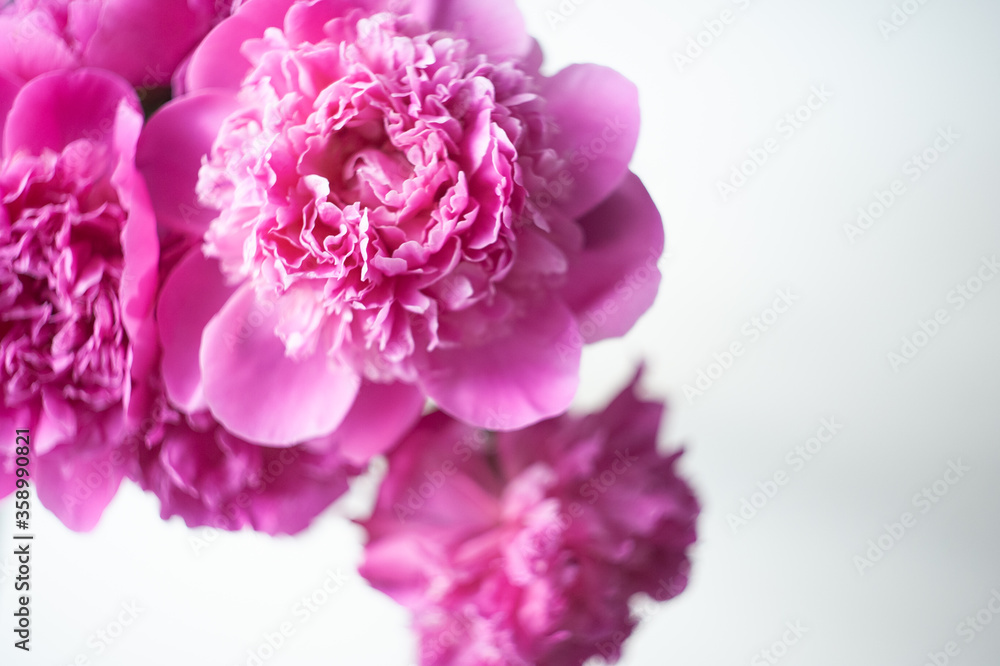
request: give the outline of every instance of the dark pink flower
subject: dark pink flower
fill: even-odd
[[[412,610],[420,640],[421,664],[439,666],[578,665],[599,652],[613,662],[633,625],[627,602],[639,592],[663,600],[683,590],[689,570],[687,551],[695,539],[695,521],[700,508],[689,487],[675,472],[679,452],[666,456],[657,452],[656,439],[664,404],[637,400],[633,383],[602,412],[580,418],[562,416],[519,431],[493,434],[456,422],[440,412],[428,415],[389,457],[389,468],[371,518],[364,523],[370,537],[362,573],[373,585]]]
[[[31,429],[32,478],[41,501],[73,529],[90,529],[116,491],[130,457],[122,448],[124,436],[147,399],[133,378],[150,370],[155,354],[155,332],[152,322],[158,250],[155,223],[145,186],[134,165],[135,146],[144,120],[136,95],[123,79],[97,69],[39,75],[17,91],[2,119],[3,139],[0,155],[0,384],[4,393],[0,409],[0,432]],[[13,440],[0,443],[0,472],[13,472]]]
[[[84,66],[100,67],[119,74],[140,89],[168,84],[175,69],[219,19],[229,14],[234,0],[13,0],[0,8],[0,72],[23,82],[43,73],[59,69]]]
[[[157,414],[158,426],[151,429],[140,452],[136,476],[139,484],[160,497],[162,518],[180,515],[188,526],[206,526],[235,531],[247,526],[271,534],[294,534],[306,528],[312,520],[348,489],[348,480],[365,470],[372,455],[383,453],[418,419],[423,402],[418,394],[402,386],[368,385],[362,387],[350,413],[333,434],[288,447],[266,447],[247,442],[229,433],[205,411],[186,416],[162,404]]]
[[[612,70],[575,65],[550,78],[539,74],[540,55],[512,1],[250,0],[206,37],[188,62],[183,87],[189,92],[154,115],[141,142],[140,158],[163,230],[199,239],[219,274],[210,282],[228,290],[203,330],[184,335],[184,343],[198,346],[197,364],[175,365],[168,345],[164,360],[166,391],[177,405],[197,395],[228,430],[253,442],[286,444],[328,434],[348,411],[362,380],[413,384],[451,415],[493,429],[514,429],[564,411],[575,392],[582,344],[626,332],[651,303],[660,279],[655,265],[664,243],[660,217],[644,187],[627,169],[639,128],[635,87]],[[168,312],[159,321],[167,337],[188,325]],[[240,389],[248,382],[275,389],[251,395]]]

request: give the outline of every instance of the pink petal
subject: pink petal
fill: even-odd
[[[107,443],[113,440],[116,434],[108,431],[100,425],[94,425],[77,434],[76,439],[59,446],[44,455],[36,455],[33,464],[34,483],[40,502],[60,519],[69,528],[78,531],[89,531],[96,525],[104,510],[116,493],[125,474],[128,458],[125,451]]]
[[[19,19],[12,16],[0,16],[0,42],[3,46],[0,50],[0,72],[22,83],[48,72],[75,67],[79,61],[66,44],[64,39],[55,33],[55,25],[45,25],[50,19],[41,11],[35,11]]]
[[[129,412],[141,415],[153,398],[147,380],[153,374],[158,351],[155,324],[153,317],[154,302],[158,287],[159,242],[156,227],[156,222],[144,183],[139,175],[132,171],[132,186],[123,192],[131,191],[131,201],[127,202],[129,210],[129,216],[122,233],[122,244],[125,266],[120,287],[124,326],[132,344],[132,367],[133,389],[128,405]]]
[[[366,382],[361,385],[353,405],[335,434],[341,455],[349,461],[358,465],[366,465],[373,456],[384,453],[394,445],[420,417],[425,401],[423,394],[413,386],[401,383],[381,384]]]
[[[236,289],[226,285],[216,260],[205,258],[199,247],[195,248],[182,259],[164,281],[157,306],[157,319],[162,350],[161,368],[164,387],[171,402],[180,409],[189,413],[207,409],[202,384],[199,353],[204,328],[215,314],[223,307]]]
[[[206,36],[194,51],[187,67],[186,91],[193,91],[211,88],[221,88],[236,91],[251,64],[241,55],[241,48],[246,39],[262,37],[267,27],[281,27],[286,13],[294,0],[251,0],[242,4],[234,15],[223,21]]]
[[[20,87],[12,78],[0,73],[0,127],[4,126],[8,114]]]
[[[251,286],[245,285],[238,289],[204,329],[200,351],[200,361],[206,399],[215,418],[232,433],[254,443],[278,446],[287,446],[329,434],[343,421],[358,392],[360,379],[353,371],[335,365],[322,355],[297,361],[286,356],[284,344],[274,333],[276,322],[274,303],[257,302]]]
[[[661,278],[657,265],[664,247],[664,232],[661,218],[655,204],[638,177],[630,173],[615,192],[580,220],[585,237],[583,253],[571,263],[562,295],[577,317],[583,338],[588,343],[625,334],[652,304],[657,293]]]
[[[16,97],[7,119],[3,144],[3,156],[8,157],[20,149],[38,155],[45,147],[60,152],[69,144],[80,139],[99,141],[110,141],[119,125],[120,114],[137,116],[141,125],[142,111],[137,97],[127,82],[114,74],[96,69],[86,68],[71,72],[56,72],[40,76],[27,83]]]
[[[587,64],[570,66],[543,82],[543,94],[547,99],[559,131],[553,141],[553,147],[569,160],[568,170],[573,181],[568,195],[561,203],[563,209],[572,216],[577,216],[591,209],[618,187],[625,175],[637,141],[639,126],[638,92],[635,85],[613,70],[605,67]]]
[[[522,14],[514,0],[414,0],[410,11],[433,29],[451,31],[468,40],[481,52],[495,59],[520,58],[531,52],[533,43],[527,32]]]
[[[209,3],[200,3],[187,0],[158,0],[154,2],[131,0],[105,0],[96,28],[83,54],[85,64],[101,67],[117,73],[138,87],[151,87],[169,82],[171,73],[181,60],[208,30],[213,19],[214,9]]]
[[[426,393],[442,410],[467,423],[493,430],[510,430],[520,428],[565,411],[577,389],[581,346],[577,324],[573,315],[562,303],[552,300],[538,304],[511,326],[507,333],[482,345],[436,350],[428,354],[426,367],[421,369],[419,381]]]
[[[195,190],[202,157],[209,153],[223,120],[237,108],[235,96],[224,92],[202,92],[183,97],[166,105],[150,118],[139,141],[136,163],[146,179],[159,224],[169,230],[200,238],[216,215],[219,211],[200,205]]]

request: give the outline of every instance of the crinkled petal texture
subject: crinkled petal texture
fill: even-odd
[[[663,246],[660,219],[646,191],[627,169],[638,131],[638,103],[633,85],[609,69],[580,64],[548,80],[538,73],[539,55],[512,0],[250,0],[217,26],[194,51],[183,75],[185,94],[158,111],[147,127],[139,157],[165,232],[186,237],[216,263],[230,296],[205,325],[198,355],[198,386],[166,378],[173,399],[200,400],[232,432],[261,443],[289,445],[338,426],[360,381],[417,385],[446,412],[475,426],[514,430],[564,412],[576,391],[582,344],[627,331],[651,302],[659,280],[654,264]],[[286,408],[302,410],[285,430],[232,396],[235,382],[286,382]],[[256,354],[231,354],[232,336],[256,311],[258,324],[243,337]],[[331,395],[324,414],[292,381]],[[651,259],[653,273],[639,286],[629,282]],[[166,146],[177,146],[168,159],[156,159]]]
[[[136,480],[161,500],[161,517],[181,516],[188,526],[211,526],[218,529],[237,530],[247,527],[270,534],[294,534],[306,528],[310,522],[348,489],[348,480],[365,469],[371,457],[389,449],[418,418],[424,401],[417,390],[401,385],[388,386],[365,384],[341,428],[331,434],[285,447],[269,447],[251,443],[231,433],[206,411],[184,414],[161,402],[155,412],[156,427],[150,430],[139,455]],[[387,411],[384,400],[392,400],[391,408]],[[388,411],[389,419],[380,418]]]
[[[639,401],[633,383],[602,412],[580,418],[563,416],[517,431],[494,434],[459,423],[439,412],[426,416],[389,457],[389,467],[372,516],[363,523],[370,537],[361,573],[375,586],[412,610],[420,641],[420,664],[439,666],[529,665],[578,666],[597,653],[614,662],[634,624],[629,612],[629,599],[640,592],[662,601],[684,590],[689,572],[688,550],[693,543],[699,506],[689,486],[675,471],[680,452],[666,456],[657,452],[656,436],[663,411],[663,403]]]
[[[131,455],[124,436],[141,410],[142,392],[133,390],[138,377],[151,370],[156,351],[152,313],[156,284],[158,244],[150,201],[134,163],[135,147],[144,118],[137,97],[126,81],[108,72],[89,68],[45,74],[32,79],[17,92],[5,121],[0,159],[0,343],[1,422],[30,430],[33,473],[41,501],[72,529],[91,529],[120,483]],[[14,470],[13,450],[0,451],[0,469],[9,474]]]
[[[231,12],[233,0],[13,0],[0,8],[0,42],[5,46],[0,51],[0,71],[26,82],[40,74],[60,69],[84,66],[98,67],[118,74],[138,88],[148,88],[169,84],[173,72],[216,22]]]

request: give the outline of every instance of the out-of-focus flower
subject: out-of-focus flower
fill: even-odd
[[[218,20],[230,13],[233,0],[13,0],[0,6],[0,72],[22,83],[42,73],[60,69],[87,66],[99,67],[117,73],[140,89],[168,84],[175,69]]]
[[[427,416],[389,457],[389,468],[371,518],[364,523],[370,537],[362,573],[376,587],[412,610],[420,640],[421,664],[439,666],[577,666],[599,652],[612,661],[617,659],[622,641],[633,629],[628,603],[633,594],[645,593],[662,600],[684,589],[689,571],[687,550],[695,540],[695,521],[700,508],[689,487],[676,473],[677,453],[667,456],[657,453],[656,436],[664,404],[638,400],[634,382],[602,412],[579,418],[565,415],[516,432],[493,434],[464,425],[439,412]]]
[[[92,68],[42,75],[28,82],[4,105],[0,86],[3,140],[0,152],[0,387],[0,433],[29,428],[31,437],[32,479],[41,501],[73,529],[91,529],[117,489],[132,454],[122,450],[125,434],[148,400],[133,379],[150,370],[156,353],[152,317],[158,250],[155,222],[145,186],[134,165],[135,148],[144,118],[134,90],[118,76]],[[0,473],[11,474],[14,466],[13,436],[0,443]]]
[[[458,419],[494,429],[514,429],[564,411],[576,390],[582,344],[624,333],[650,305],[658,287],[663,234],[659,213],[639,180],[627,171],[640,123],[635,87],[616,73],[600,66],[573,66],[550,78],[539,74],[540,55],[513,1],[249,0],[205,37],[186,66],[182,88],[188,92],[153,115],[144,135],[139,156],[163,231],[199,239],[219,275],[192,279],[191,307],[204,290],[229,290],[202,331],[186,336],[184,343],[198,346],[197,365],[177,365],[164,354],[165,389],[175,405],[198,398],[231,433],[257,443],[288,444],[329,434],[348,411],[362,381],[410,383]],[[160,331],[186,328],[183,317],[163,313]],[[266,388],[251,394],[241,389],[249,383]]]
[[[139,451],[135,479],[161,500],[161,517],[181,516],[189,526],[209,526],[235,531],[246,526],[271,534],[299,532],[348,489],[348,480],[366,469],[371,458],[388,450],[418,420],[424,404],[423,395],[408,385],[363,383],[347,415],[331,433],[285,447],[261,446],[234,435],[217,422],[205,406],[199,386],[197,338],[212,315],[233,290],[218,284],[217,261],[181,249],[182,258],[163,282],[157,308],[159,317],[185,324],[161,330],[164,360],[169,368],[188,367],[190,371],[182,375],[193,383],[174,385],[184,399],[170,405],[162,391],[151,413],[152,425],[144,430],[145,440]],[[242,332],[247,336],[264,321],[263,313],[260,320],[248,320]],[[278,386],[272,390],[300,396],[295,386]],[[273,389],[247,383],[246,391]],[[163,380],[155,376],[150,379],[155,386]]]

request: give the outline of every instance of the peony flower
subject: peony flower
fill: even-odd
[[[655,442],[664,404],[638,400],[634,382],[602,412],[583,417],[562,416],[519,431],[496,434],[472,428],[437,412],[426,416],[389,457],[389,467],[371,517],[363,524],[370,536],[361,572],[374,586],[411,610],[420,642],[421,664],[437,666],[577,666],[599,652],[613,663],[618,657],[622,641],[633,629],[628,600],[641,592],[663,601],[684,589],[689,571],[687,550],[695,540],[696,498],[675,470],[679,453],[659,455]]]
[[[0,7],[0,73],[22,83],[42,73],[60,69],[87,66],[99,67],[117,73],[141,89],[169,84],[172,74],[191,50],[218,20],[229,14],[234,0],[12,0]]]
[[[131,454],[123,449],[125,434],[145,405],[143,391],[135,389],[135,377],[149,371],[155,352],[155,333],[152,322],[158,248],[154,219],[145,186],[134,165],[134,151],[144,118],[136,95],[123,79],[97,69],[39,75],[15,93],[3,116],[3,141],[0,153],[0,362],[0,433],[29,428],[31,443],[31,479],[42,503],[73,529],[91,529],[118,488]],[[13,436],[0,443],[0,475],[14,473]]]
[[[576,392],[581,345],[626,332],[652,302],[660,279],[655,265],[664,243],[660,216],[644,187],[627,169],[639,128],[635,86],[610,69],[588,65],[571,67],[550,78],[539,73],[540,54],[512,0],[487,3],[476,0],[250,0],[215,28],[193,52],[180,87],[188,93],[154,114],[144,133],[139,158],[164,232],[199,239],[195,250],[213,260],[218,275],[177,273],[194,300],[202,291],[227,292],[203,330],[184,339],[198,348],[198,365],[176,365],[168,348],[164,360],[165,391],[176,405],[197,395],[226,430],[255,443],[287,444],[329,434],[348,411],[362,381],[412,384],[447,412],[470,423],[506,431],[563,412]],[[182,314],[161,316],[161,332],[187,328]],[[249,395],[243,388],[249,381],[265,390]]]
[[[170,403],[162,390],[163,378],[152,376],[149,381],[159,388],[160,397],[150,415],[134,476],[138,483],[161,499],[161,517],[181,516],[189,526],[208,526],[235,531],[247,526],[270,534],[299,532],[348,489],[348,480],[365,470],[371,458],[388,450],[417,420],[425,403],[420,393],[408,385],[363,383],[347,415],[331,433],[283,447],[263,446],[238,437],[221,425],[208,411],[197,379],[198,357],[197,337],[233,289],[211,289],[219,273],[215,261],[183,248],[168,248],[164,255],[183,257],[163,281],[157,307],[158,319],[186,323],[183,327],[160,328],[165,368],[191,367],[181,378],[196,380],[191,384],[173,383],[178,402]],[[275,389],[298,395],[293,385]],[[261,319],[247,322],[248,330]],[[248,385],[248,391],[262,389]]]

